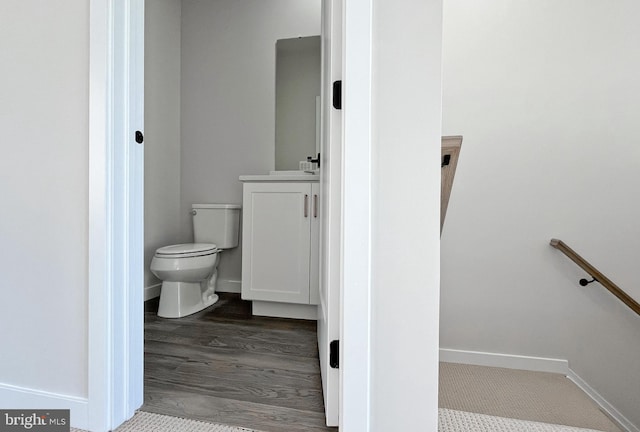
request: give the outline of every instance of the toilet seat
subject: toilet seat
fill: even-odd
[[[171,259],[197,257],[215,254],[219,251],[216,245],[209,243],[189,243],[187,244],[183,244],[171,245],[160,248],[156,251],[155,256],[159,258]]]

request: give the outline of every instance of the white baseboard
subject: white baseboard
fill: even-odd
[[[496,353],[479,352],[440,348],[440,361],[444,362],[476,365],[480,366],[497,367],[533,371],[557,373],[567,375],[569,371],[568,360],[525,356]]]
[[[241,293],[241,281],[235,280],[230,280],[220,279],[217,281],[216,292]],[[161,283],[150,286],[144,288],[144,301],[146,301],[160,296]]]
[[[88,400],[84,398],[58,394],[49,392],[0,383],[0,406],[4,409],[70,409],[70,419],[71,427],[87,430],[89,429],[88,414]]]
[[[239,280],[220,279],[217,281],[216,292],[238,293],[241,293],[241,281]]]
[[[572,381],[598,405],[606,414],[624,430],[627,432],[640,432],[640,429],[632,423],[585,381],[572,370],[568,369],[567,377]]]
[[[440,361],[445,362],[514,369],[542,372],[547,372],[563,374],[572,381],[586,394],[615,422],[626,432],[640,432],[639,428],[632,423],[594,389],[573,371],[569,367],[568,360],[524,356],[496,353],[479,352],[440,348]]]
[[[160,293],[161,283],[157,283],[159,284],[152,285],[144,288],[144,301],[146,301],[160,296]]]

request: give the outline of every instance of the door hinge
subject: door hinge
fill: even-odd
[[[340,110],[342,107],[342,80],[338,80],[333,82],[333,107]]]
[[[331,368],[339,368],[339,340],[335,340],[330,342],[330,345],[329,364]]]
[[[143,143],[144,139],[143,133],[140,131],[136,131],[135,134],[135,141],[139,144]]]

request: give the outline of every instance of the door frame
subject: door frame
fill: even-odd
[[[135,143],[133,131],[143,129],[143,98],[138,96],[143,93],[144,59],[139,50],[143,48],[144,0],[90,0],[89,33],[89,187],[88,322],[88,409],[90,430],[99,432],[112,430],[131,417],[143,402],[143,205],[143,146]]]
[[[137,84],[132,70],[140,70],[142,61],[129,48],[143,39],[144,30],[131,24],[144,17],[144,0],[90,0],[90,57],[89,148],[88,367],[88,406],[91,431],[101,432],[113,429],[132,416],[142,403],[143,367],[142,310],[138,308],[143,296],[142,266],[127,265],[141,258],[143,251],[143,198],[140,179],[143,167],[139,151],[133,150],[127,134],[140,126],[130,125],[130,111],[138,109],[128,96]],[[372,137],[371,106],[372,0],[352,0],[344,2],[343,15],[344,54],[343,68],[345,87],[342,183],[341,193],[343,229],[340,285],[349,287],[341,290],[340,411],[340,429],[346,431],[368,431],[370,422],[371,318],[371,157]]]

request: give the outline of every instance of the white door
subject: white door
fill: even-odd
[[[340,380],[339,369],[330,366],[330,343],[339,339],[340,331],[341,248],[342,234],[341,230],[342,198],[342,111],[333,108],[333,82],[342,79],[342,0],[323,0],[322,5],[322,111],[320,185],[321,230],[320,235],[320,276],[318,319],[318,342],[326,418],[327,426],[339,426]]]

